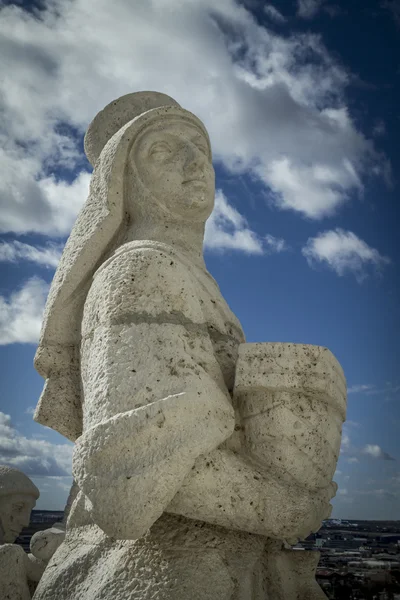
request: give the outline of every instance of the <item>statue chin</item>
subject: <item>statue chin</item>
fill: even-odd
[[[3,538],[5,543],[14,543],[20,534],[20,531],[16,532],[17,531],[12,531],[8,530],[10,531],[6,531]]]

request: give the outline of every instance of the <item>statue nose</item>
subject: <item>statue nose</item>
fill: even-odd
[[[187,151],[187,158],[186,165],[188,169],[192,172],[196,172],[196,170],[199,170],[204,166],[206,157],[204,155],[194,144],[188,144]]]

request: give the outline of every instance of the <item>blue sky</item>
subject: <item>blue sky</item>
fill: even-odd
[[[128,92],[151,89],[167,93],[202,119],[210,132],[216,172],[216,208],[207,226],[205,252],[207,265],[244,328],[248,341],[287,341],[327,346],[343,365],[349,388],[348,413],[336,478],[340,490],[334,502],[334,516],[357,519],[400,519],[400,411],[399,334],[400,330],[398,204],[400,69],[399,51],[400,1],[277,0],[272,4],[259,1],[207,0],[114,0],[112,7],[106,0],[44,0],[39,4],[0,2],[1,93],[0,154],[0,363],[1,367],[0,462],[20,466],[40,488],[39,508],[62,509],[69,489],[72,445],[58,434],[33,422],[32,413],[44,383],[32,366],[46,294],[65,240],[87,193],[91,169],[83,153],[83,134],[92,117],[110,101]]]

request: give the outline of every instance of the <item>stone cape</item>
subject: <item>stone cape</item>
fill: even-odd
[[[253,586],[248,579],[252,577],[252,567],[258,563],[266,542],[263,537],[233,532],[184,517],[164,514],[145,536],[135,541],[117,541],[110,538],[94,524],[86,508],[84,496],[80,493],[71,509],[66,540],[53,557],[35,594],[35,598],[85,599],[100,598],[186,598],[189,590],[201,585],[204,576],[213,581],[213,595],[204,598],[212,597],[231,598],[234,588],[238,585],[235,573],[237,569],[237,554],[240,547],[242,560],[247,553],[249,564],[246,569],[246,589]],[[245,340],[237,319],[222,300],[217,284],[207,272],[193,266],[172,248],[164,244],[149,242],[130,242],[118,250],[97,272],[96,277],[109,267],[117,257],[124,257],[129,265],[131,257],[145,251],[151,251],[155,262],[161,252],[167,263],[175,261],[196,293],[195,303],[202,307],[197,324],[185,322],[185,327],[196,327],[195,334],[199,336],[199,329],[207,336],[211,330],[216,356],[221,352],[226,362],[221,364],[225,384],[232,389],[238,344]],[[152,587],[150,591],[148,577],[151,570]],[[231,359],[227,365],[226,360],[227,352]],[[163,319],[171,322],[171,318],[164,315]],[[227,561],[231,563],[229,569],[224,566]],[[171,559],[173,563],[173,570],[168,566]],[[164,293],[168,285],[164,278]],[[181,573],[181,577],[177,579],[177,568]],[[256,585],[263,585],[260,578]]]

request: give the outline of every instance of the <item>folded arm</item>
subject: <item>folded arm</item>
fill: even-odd
[[[153,249],[123,251],[102,267],[96,275],[86,301],[83,318],[81,364],[84,404],[84,433],[76,442],[73,461],[73,472],[80,488],[87,498],[94,521],[109,535],[122,539],[139,538],[163,512],[177,492],[199,456],[214,449],[230,436],[234,428],[234,414],[218,363],[215,357],[199,301],[190,276],[185,267],[163,252]]]

